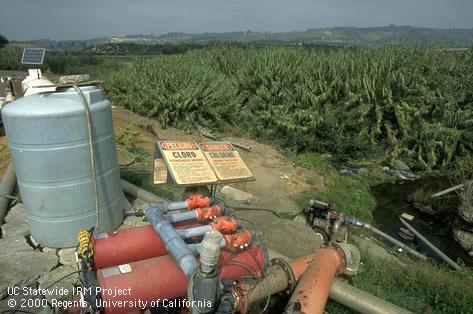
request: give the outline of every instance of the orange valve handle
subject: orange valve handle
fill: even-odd
[[[250,230],[244,230],[235,234],[225,235],[224,234],[224,238],[226,242],[226,249],[232,251],[242,250],[245,249],[250,246],[253,240],[253,236]]]
[[[192,209],[204,207],[209,207],[211,203],[211,199],[209,197],[200,195],[201,194],[196,194],[191,196],[186,200],[187,208],[188,210]]]
[[[231,234],[236,232],[237,228],[237,223],[236,219],[231,218],[223,216],[224,217],[218,217],[211,222],[210,225],[213,229],[220,231],[223,234]]]
[[[200,222],[206,222],[211,221],[211,220],[221,216],[222,214],[222,209],[217,205],[216,205],[212,207],[198,208],[195,210],[197,217],[197,221]]]

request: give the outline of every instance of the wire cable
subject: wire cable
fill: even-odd
[[[91,115],[90,108],[86,98],[81,89],[77,85],[73,85],[73,88],[76,90],[80,97],[84,106],[85,111],[86,115],[88,134],[89,147],[89,151],[91,164],[95,195],[96,222],[95,226],[98,231],[99,229],[99,209],[100,211],[99,202],[98,187],[96,173],[96,167],[95,152],[93,142],[93,136]]]

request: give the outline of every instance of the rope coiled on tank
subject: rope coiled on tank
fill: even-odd
[[[73,88],[76,90],[80,97],[84,106],[86,115],[87,125],[88,131],[89,151],[91,164],[93,181],[94,184],[95,198],[96,220],[95,229],[99,231],[99,202],[98,187],[96,173],[96,167],[95,152],[93,144],[93,139],[92,124],[90,108],[86,98],[81,89],[77,85],[73,85]]]

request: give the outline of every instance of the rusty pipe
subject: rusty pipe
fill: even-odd
[[[330,289],[329,298],[357,312],[365,314],[385,314],[390,313],[411,314],[413,313],[394,304],[366,292],[350,285],[340,279],[335,279]],[[284,260],[289,261],[295,277],[298,280],[312,260],[314,256],[313,254],[302,257],[291,261],[288,257],[273,251],[270,251],[270,255]]]
[[[286,307],[285,313],[312,313],[314,314],[323,313],[330,292],[330,288],[336,275],[343,273],[345,271],[347,262],[343,252],[336,248],[330,246],[317,249],[314,253],[314,258],[301,277]]]

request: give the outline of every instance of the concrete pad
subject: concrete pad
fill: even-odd
[[[58,262],[58,258],[55,252],[42,252],[39,250],[34,250],[28,243],[25,237],[30,234],[26,221],[26,215],[22,204],[17,204],[11,209],[5,218],[6,222],[3,226],[4,232],[4,238],[0,240],[0,263],[1,267],[0,276],[0,291],[3,291],[6,287],[32,281],[32,279],[48,272],[57,266]]]
[[[25,246],[20,243],[16,246],[5,246],[2,239],[0,245],[0,252],[3,252],[0,256],[0,263],[2,270],[0,273],[0,291],[9,286],[20,284],[38,275],[44,274],[50,271],[57,266],[58,258],[55,254],[49,253],[45,253],[38,251],[34,251],[27,245]]]
[[[44,275],[39,278],[39,288],[44,289],[48,288],[48,290],[52,293],[45,296],[49,300],[55,299],[62,300],[69,298],[72,294],[74,284],[78,279],[79,274],[70,274],[77,271],[74,267],[68,265],[64,265],[59,267]],[[60,282],[54,283],[59,280]]]
[[[64,248],[66,249],[62,249],[58,250],[57,254],[59,257],[59,263],[63,265],[76,266],[77,262],[76,261],[76,257],[75,252],[76,252],[75,248]]]
[[[233,200],[239,203],[249,204],[250,202],[254,200],[254,196],[251,194],[228,185],[224,185],[226,186],[223,186],[220,192],[225,198]]]
[[[350,234],[349,237],[353,242],[359,249],[363,258],[363,253],[367,253],[373,258],[379,261],[392,262],[404,267],[407,265],[402,262],[399,258],[393,255],[387,250],[379,245],[371,239],[359,236],[354,234]]]
[[[150,224],[144,220],[144,217],[130,216],[129,216],[125,218],[123,223],[122,226],[135,227],[146,225]]]
[[[9,211],[5,218],[5,222],[2,226],[3,232],[3,239],[23,238],[30,234],[29,227],[26,220],[26,213],[23,204],[19,203],[12,207]]]

